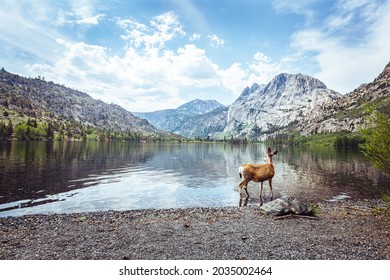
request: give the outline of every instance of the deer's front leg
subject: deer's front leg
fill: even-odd
[[[272,183],[272,179],[271,178],[269,179],[268,180],[271,193],[271,202],[273,200],[273,196]]]
[[[262,196],[263,186],[263,182],[260,182],[260,207],[263,203]]]

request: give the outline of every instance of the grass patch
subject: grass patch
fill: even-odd
[[[291,135],[286,134],[285,136],[279,134],[276,138],[268,139],[266,142],[273,145],[278,145],[282,144],[293,145],[319,146],[334,146],[353,147],[357,147],[363,141],[357,133],[353,133],[346,131],[331,133],[319,133],[307,136],[303,136],[298,133]]]
[[[386,205],[386,207],[376,207],[372,212],[373,215],[376,216],[383,216],[385,219],[385,224],[390,227],[390,195],[382,195],[382,198]]]
[[[337,119],[341,120],[348,117],[351,118],[357,118],[361,116],[366,115],[367,113],[365,109],[367,106],[375,108],[377,110],[382,113],[386,113],[386,114],[390,115],[390,98],[387,96],[383,96],[381,97],[376,99],[368,102],[364,100],[359,100],[359,102],[358,107],[352,109],[346,110],[341,110],[333,116]]]
[[[384,209],[385,214],[384,212],[386,219],[386,225],[389,226],[390,226],[390,195],[383,195],[382,198],[385,202],[387,206],[385,210]]]

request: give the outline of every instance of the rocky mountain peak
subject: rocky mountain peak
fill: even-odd
[[[249,95],[250,95],[255,92],[261,90],[266,85],[260,85],[256,83],[255,83],[250,87],[246,86],[248,87],[245,88],[244,89],[240,95],[238,99],[244,98]]]
[[[228,114],[227,126],[224,132],[237,137],[246,137],[252,139],[258,139],[264,135],[269,134],[286,127],[307,115],[317,106],[321,106],[334,100],[340,98],[340,94],[327,88],[325,84],[319,80],[309,76],[301,74],[291,74],[283,73],[274,77],[268,84],[263,87],[259,87],[252,93],[249,88],[244,90],[243,94],[230,106]]]
[[[374,81],[375,82],[379,80],[388,80],[389,82],[390,78],[390,61],[385,67],[384,69],[378,76]]]
[[[276,76],[268,83],[264,89],[265,92],[269,92],[271,91],[275,92],[279,92],[284,90],[286,86],[287,76],[287,74],[283,73]]]
[[[298,96],[305,95],[309,93],[315,93],[314,89],[318,90],[319,89],[327,89],[326,85],[318,79],[306,75],[300,74],[291,74],[283,73],[278,75],[268,83],[264,89],[264,92],[275,94],[276,96],[280,96],[284,94],[293,94],[294,96]]]
[[[224,107],[223,105],[215,100],[204,100],[196,99],[182,105],[175,109],[177,110],[181,110],[186,111],[190,113],[197,114],[203,114],[211,111],[215,109],[220,107]]]

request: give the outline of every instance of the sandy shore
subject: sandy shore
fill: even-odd
[[[375,208],[385,206],[379,201],[359,201],[318,204],[317,209],[317,219],[298,218],[294,217],[279,219],[261,214],[258,206],[214,208],[151,210],[143,210],[120,212],[109,211],[105,212],[73,214],[36,215],[29,216],[0,218],[0,259],[151,259],[299,259],[303,260],[310,259],[371,259],[390,260],[390,227],[385,225],[384,215],[375,215]]]

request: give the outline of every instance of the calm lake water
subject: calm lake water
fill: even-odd
[[[239,204],[238,185],[240,181],[237,168],[243,163],[264,163],[266,146],[259,144],[252,144],[237,146],[222,143],[208,144],[184,143],[116,143],[74,142],[0,142],[0,217],[42,213],[66,213],[92,211],[115,210],[234,206]],[[279,153],[273,158],[276,172],[273,182],[275,196],[290,195],[307,202],[335,201],[346,199],[373,198],[378,197],[383,193],[389,193],[390,179],[371,167],[356,149],[337,149],[333,147],[276,147]],[[250,197],[249,204],[259,204],[259,184],[251,182],[249,186]],[[264,182],[263,197],[265,201],[270,199],[268,182]]]

